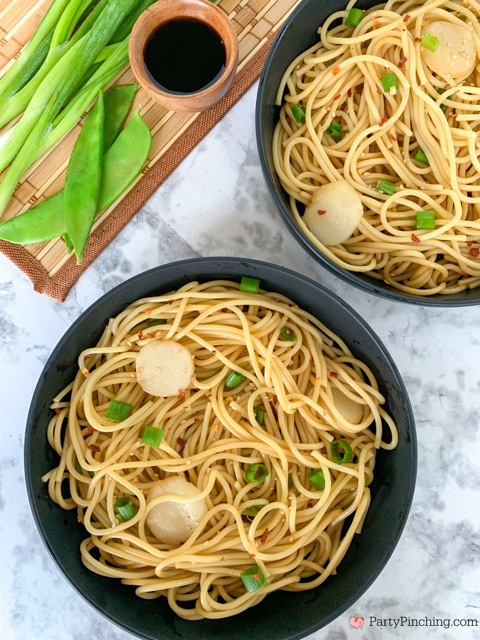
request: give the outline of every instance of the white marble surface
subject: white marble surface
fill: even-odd
[[[417,308],[391,303],[363,294],[326,273],[309,258],[286,231],[267,193],[258,160],[254,130],[255,86],[184,162],[128,226],[86,272],[63,305],[35,293],[26,277],[0,255],[0,562],[0,639],[5,640],[124,640],[132,638],[89,608],[65,581],[49,557],[38,536],[28,506],[23,475],[23,438],[27,411],[34,386],[48,355],[75,318],[102,294],[129,277],[160,264],[196,256],[226,255],[259,258],[292,268],[319,281],[348,301],[370,324],[386,344],[406,381],[416,416],[419,441],[419,472],[414,504],[403,538],[384,572],[349,614],[382,618],[409,618],[479,619],[478,630],[459,628],[364,627],[364,631],[349,629],[347,613],[311,638],[324,640],[399,638],[448,640],[480,637],[480,463],[478,441],[480,370],[480,325],[478,308],[450,310]]]

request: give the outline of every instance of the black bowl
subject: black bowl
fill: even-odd
[[[75,590],[98,611],[124,629],[140,637],[155,640],[252,640],[283,640],[303,637],[324,626],[351,607],[378,576],[395,548],[404,527],[413,497],[417,462],[416,434],[411,406],[401,377],[392,359],[377,336],[349,306],[329,291],[309,279],[283,268],[252,260],[220,258],[199,258],[159,267],[128,280],[105,295],[80,316],[62,338],[47,362],[35,390],[28,418],[25,443],[25,469],[29,500],[39,532],[57,566]],[[122,585],[120,581],[93,574],[82,565],[79,550],[80,542],[88,536],[84,527],[77,522],[76,510],[64,511],[49,499],[46,486],[40,478],[58,462],[58,455],[51,450],[46,437],[47,425],[54,413],[49,407],[54,396],[75,377],[78,356],[81,351],[97,342],[109,318],[115,316],[136,299],[149,295],[158,295],[179,287],[192,280],[206,281],[219,278],[239,281],[242,275],[261,278],[263,288],[284,294],[321,320],[343,338],[354,354],[371,368],[387,401],[386,408],[398,425],[400,437],[398,447],[392,452],[379,451],[372,486],[372,501],[362,534],[356,537],[336,574],[315,590],[299,593],[277,592],[267,597],[261,604],[233,619],[188,622],[177,617],[170,609],[165,598],[149,601],[135,597],[134,588]]]
[[[303,0],[287,20],[272,46],[263,69],[259,84],[256,108],[256,126],[257,142],[262,169],[270,192],[281,216],[288,229],[304,249],[319,263],[334,275],[368,293],[395,301],[428,306],[450,307],[465,306],[480,304],[480,288],[449,295],[419,296],[400,291],[381,280],[377,280],[365,274],[348,271],[337,265],[319,250],[305,235],[296,222],[292,214],[288,195],[283,188],[275,171],[272,154],[272,143],[274,130],[279,118],[280,107],[275,104],[276,96],[283,74],[292,61],[300,54],[319,40],[317,29],[330,14],[345,9],[348,0]],[[378,4],[378,0],[363,0],[358,4],[359,8],[369,8]]]

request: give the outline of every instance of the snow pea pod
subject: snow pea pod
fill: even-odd
[[[77,257],[78,265],[82,262],[84,249],[95,217],[99,193],[103,152],[104,101],[102,91],[100,91],[97,102],[88,116],[73,149],[67,170],[64,193],[65,223]]]
[[[135,84],[130,85],[116,86],[109,89],[104,95],[105,105],[105,117],[103,130],[104,144],[104,153],[106,153],[118,136],[129,113],[139,84]]]
[[[151,144],[151,134],[147,126],[136,111],[127,125],[120,134],[104,157],[102,166],[101,193],[97,207],[97,213],[111,205],[120,194],[124,192],[141,171],[147,158]],[[27,244],[46,241],[66,234],[64,207],[64,190],[26,212],[1,224],[0,225],[0,238],[18,244]]]

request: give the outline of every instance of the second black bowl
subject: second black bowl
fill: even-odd
[[[406,521],[414,491],[417,455],[414,421],[409,399],[400,374],[387,351],[377,336],[351,308],[332,293],[307,278],[280,267],[257,261],[225,258],[201,258],[162,266],[130,279],[105,295],[80,316],[63,337],[48,360],[38,382],[30,408],[25,441],[25,467],[28,496],[38,530],[55,563],[74,589],[99,612],[129,632],[149,640],[288,640],[302,638],[327,624],[350,608],[379,575],[396,546]],[[149,295],[159,295],[180,287],[193,280],[204,282],[215,279],[240,280],[242,275],[260,278],[264,289],[284,294],[323,322],[344,340],[355,356],[367,364],[377,379],[380,391],[386,398],[385,410],[395,419],[399,432],[399,444],[394,451],[380,451],[376,460],[374,481],[371,485],[372,502],[361,534],[355,537],[335,575],[315,590],[297,593],[274,592],[255,607],[233,618],[189,622],[177,617],[169,607],[165,597],[152,601],[138,598],[131,587],[90,572],[81,562],[79,547],[88,534],[77,520],[77,510],[65,511],[51,501],[41,477],[58,463],[58,456],[49,446],[46,436],[48,424],[54,413],[50,408],[53,397],[75,377],[79,352],[97,343],[107,322],[136,300]]]
[[[288,195],[283,188],[274,168],[272,152],[272,141],[275,127],[279,118],[280,107],[275,104],[277,92],[285,70],[297,56],[318,41],[317,28],[334,12],[345,9],[348,0],[303,0],[292,14],[291,14],[275,41],[269,53],[260,79],[256,109],[256,129],[258,150],[263,171],[269,191],[287,228],[304,249],[319,263],[329,271],[348,283],[366,292],[394,301],[429,306],[451,307],[476,305],[480,303],[480,288],[465,291],[452,295],[444,295],[420,296],[399,291],[382,280],[377,280],[365,274],[348,271],[337,265],[319,250],[305,235],[296,222],[292,214]],[[368,8],[378,4],[377,0],[364,0],[358,4],[359,8]]]

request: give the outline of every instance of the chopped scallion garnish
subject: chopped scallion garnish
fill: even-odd
[[[151,446],[158,448],[160,445],[164,433],[163,429],[151,426],[146,426],[143,437],[140,444]]]
[[[429,161],[423,150],[419,147],[418,148],[413,158],[419,162],[420,162],[428,166],[430,165]]]
[[[111,399],[109,403],[105,417],[114,421],[119,422],[126,420],[129,416],[132,409],[132,405],[115,399]]]
[[[240,291],[247,293],[254,294],[258,292],[260,284],[260,280],[251,277],[243,276],[241,280],[240,287]]]
[[[296,338],[296,336],[287,332],[289,331],[285,328],[287,327],[281,327],[280,332],[281,336],[286,340],[290,342],[295,342]]]
[[[249,521],[253,521],[254,518],[263,507],[262,505],[251,505],[244,512],[246,517]]]
[[[225,386],[229,388],[235,388],[239,386],[245,379],[245,376],[237,372],[233,371],[231,371],[229,375],[227,377],[225,381]]]
[[[444,112],[447,110],[448,106],[447,104],[443,103],[439,105],[443,112]],[[446,91],[446,89],[442,88],[440,88],[437,90],[438,94],[443,95]],[[452,96],[448,96],[447,100],[452,100]]]
[[[269,474],[268,468],[262,463],[257,463],[250,466],[246,473],[246,478],[248,482],[254,482],[258,483],[261,482],[267,478]]]
[[[432,52],[435,52],[439,45],[439,40],[434,36],[427,32],[423,37],[421,41],[421,46],[422,46]]]
[[[416,212],[416,229],[435,229],[435,210],[422,210]]]
[[[357,8],[351,8],[345,22],[345,26],[355,28],[359,25],[362,20],[364,15],[363,11]]]
[[[264,420],[265,412],[261,407],[257,406],[253,407],[253,411],[255,415],[257,421],[260,426],[263,426]]]
[[[115,507],[118,512],[117,517],[120,522],[126,522],[135,517],[137,512],[129,496],[125,496],[115,501]]]
[[[378,190],[390,196],[395,192],[395,184],[392,183],[386,180],[382,179],[379,183],[377,187]]]
[[[330,126],[326,129],[326,133],[336,140],[340,140],[342,137],[342,132]]]
[[[292,113],[297,123],[303,123],[305,120],[305,113],[303,109],[298,104],[294,104],[291,108]]]
[[[254,566],[242,572],[241,572],[240,576],[243,582],[245,587],[248,592],[254,592],[267,585],[267,582],[261,569],[259,566]]]
[[[166,320],[164,319],[155,319],[157,320],[153,320],[149,321],[147,326],[149,327],[166,324]]]
[[[92,478],[94,477],[94,473],[90,471],[88,472],[83,470],[78,461],[77,459],[75,462],[75,468],[77,472],[81,475],[85,476],[87,474]]]
[[[292,474],[289,473],[288,476],[288,488],[291,489],[294,487],[294,483],[293,481]]]
[[[353,457],[353,453],[351,447],[346,441],[342,440],[340,441],[335,441],[331,443],[331,455],[334,462],[338,464],[348,463],[352,461]],[[340,451],[340,447],[343,451],[343,455]]]
[[[342,131],[343,127],[344,126],[339,123],[338,123],[334,120],[333,119],[329,126],[329,128],[331,128],[338,131]]]
[[[398,85],[396,74],[392,72],[388,72],[383,75],[381,79],[382,85],[385,93],[389,93],[392,88],[397,89]]]
[[[312,485],[319,491],[323,491],[325,488],[325,477],[324,473],[322,469],[314,469],[307,475]]]

